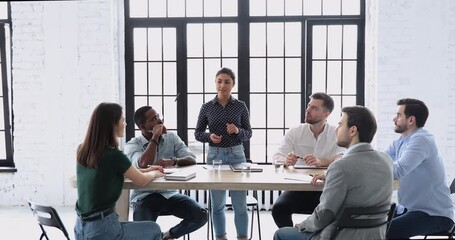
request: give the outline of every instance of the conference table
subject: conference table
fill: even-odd
[[[171,189],[194,190],[275,190],[298,191],[322,191],[323,187],[322,183],[316,186],[310,183],[312,178],[310,175],[321,173],[326,170],[318,168],[298,169],[292,167],[282,167],[277,168],[273,165],[253,165],[256,167],[263,168],[263,172],[252,172],[248,173],[242,172],[234,172],[226,165],[223,166],[221,171],[213,171],[210,166],[202,165],[194,165],[178,168],[179,171],[192,171],[196,172],[196,177],[185,181],[166,180],[164,177],[158,178],[143,187],[138,186],[132,183],[129,179],[125,179],[121,195],[116,204],[116,211],[119,216],[119,221],[127,221],[129,213],[130,189],[139,189],[143,190],[152,189]],[[71,183],[72,187],[77,188],[76,177],[71,177]],[[396,179],[393,184],[393,190],[399,189],[399,183]]]
[[[255,166],[263,169],[263,172],[253,172],[249,173],[241,172],[234,172],[227,166],[223,166],[221,171],[213,171],[210,167],[203,165],[191,165],[193,166],[180,167],[179,171],[196,171],[196,177],[186,181],[165,180],[163,177],[156,179],[143,187],[138,186],[132,183],[129,179],[125,179],[121,196],[116,204],[116,211],[119,216],[119,220],[124,221],[128,220],[130,189],[137,189],[145,190],[150,189],[172,189],[195,190],[277,190],[300,191],[322,191],[324,185],[315,186],[310,183],[312,177],[308,174],[315,174],[323,172],[326,169],[295,169],[292,167],[282,167],[276,168],[272,165],[259,165]],[[71,177],[71,183],[72,187],[77,188],[76,177]]]

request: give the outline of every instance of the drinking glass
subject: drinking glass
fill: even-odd
[[[221,170],[222,160],[213,160],[212,163],[212,167],[214,172],[218,172],[218,174]]]
[[[284,160],[280,159],[274,159],[273,163],[274,163],[275,169],[277,172],[280,168],[283,173],[284,169]]]

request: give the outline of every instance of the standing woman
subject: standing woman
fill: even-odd
[[[217,95],[214,99],[202,105],[199,115],[195,133],[196,140],[209,143],[207,159],[207,164],[211,165],[213,159],[218,159],[222,160],[223,164],[233,164],[246,162],[243,145],[242,142],[251,139],[252,132],[249,120],[249,112],[244,102],[238,100],[231,96],[231,91],[235,84],[235,76],[232,70],[228,68],[223,68],[217,72],[215,80]],[[211,190],[211,201],[214,227],[216,238],[220,240],[226,239],[225,205],[226,201],[226,190]],[[231,191],[231,197],[235,215],[234,219],[237,232],[237,239],[247,239],[248,219],[246,200],[246,191]],[[208,125],[209,132],[205,132]]]
[[[140,170],[133,166],[130,161],[119,148],[119,137],[123,137],[126,125],[121,106],[115,103],[102,103],[97,106],[92,114],[84,142],[80,145],[77,151],[77,181],[78,199],[76,205],[77,218],[74,230],[77,240],[88,239],[108,240],[119,239],[149,239],[156,240],[161,239],[161,228],[153,221],[134,222],[118,222],[118,216],[114,210],[116,202],[120,196],[125,178],[129,178],[134,184],[144,186],[154,179],[163,176],[162,167],[154,166]]]

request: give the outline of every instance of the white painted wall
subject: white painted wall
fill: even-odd
[[[96,1],[29,2],[12,3],[13,45],[14,134],[15,160],[18,173],[0,173],[0,206],[23,205],[30,199],[55,205],[74,205],[77,191],[69,186],[69,177],[75,175],[75,149],[82,140],[92,111],[97,104],[103,101],[122,102],[124,89],[123,49],[122,0],[102,0]],[[455,1],[445,0],[436,1],[422,0],[368,0],[366,36],[366,104],[376,114],[379,126],[375,144],[383,151],[398,135],[394,133],[392,120],[396,111],[396,100],[405,97],[421,98],[429,105],[430,113],[426,128],[435,134],[441,152],[445,158],[449,177],[455,177],[455,115],[454,106],[455,98]]]

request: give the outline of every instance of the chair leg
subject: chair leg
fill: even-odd
[[[258,228],[259,240],[263,240],[261,238],[262,233],[261,235],[261,227],[260,220],[259,209],[257,205],[256,207],[257,214]]]
[[[44,236],[47,240],[49,240],[49,239],[46,232],[41,224],[39,224],[40,227],[42,231],[42,233],[40,237],[40,240],[43,239]]]
[[[208,204],[207,202],[208,208],[208,214],[207,231],[207,240],[212,239],[213,240],[214,238],[213,225],[213,221],[211,209],[211,199],[210,192],[208,189]],[[210,237],[210,232],[211,234],[211,239]]]
[[[247,240],[252,240],[253,236],[254,226],[254,213],[256,210],[258,225],[258,230],[259,240],[262,240],[261,232],[260,219],[259,210],[258,206],[253,206],[252,209],[251,221],[250,238]]]
[[[254,224],[253,225],[254,221],[253,223],[254,218],[254,214],[255,206],[253,206],[251,212],[252,212],[251,217],[251,225],[250,236],[249,240],[251,240],[253,238],[253,234]]]

